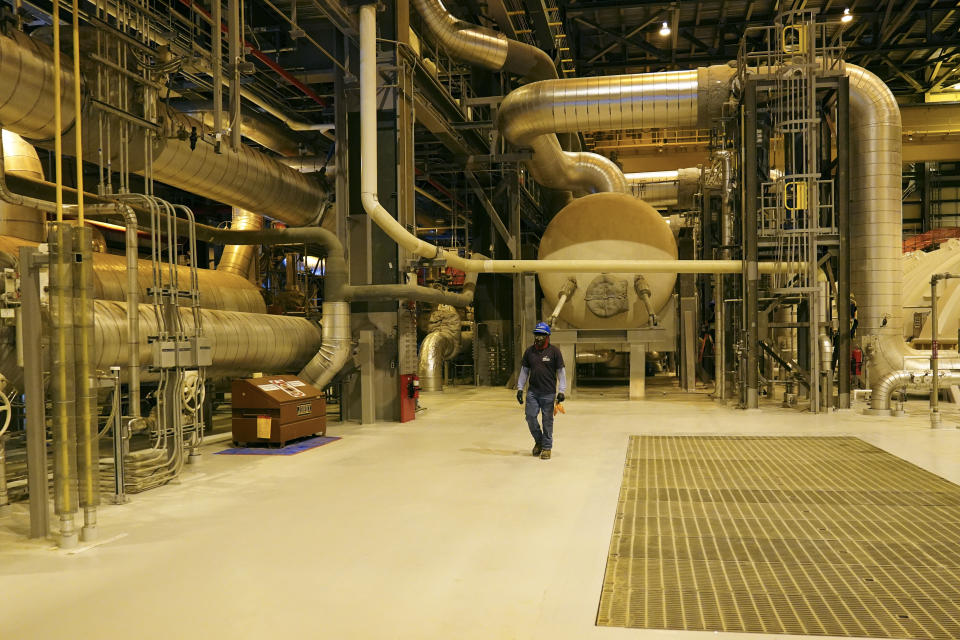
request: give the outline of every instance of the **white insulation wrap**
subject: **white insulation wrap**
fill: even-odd
[[[321,329],[307,319],[297,317],[201,309],[203,336],[210,340],[213,365],[207,369],[207,374],[214,377],[244,375],[252,372],[277,373],[296,372],[316,354],[321,344]],[[112,366],[123,366],[128,362],[126,337],[127,319],[125,302],[97,300],[95,304],[95,367],[106,372]],[[146,337],[159,334],[157,317],[152,306],[141,304],[139,316],[141,365],[148,368],[152,362],[152,348]],[[186,334],[193,333],[193,319],[191,311],[185,309],[180,312]]]

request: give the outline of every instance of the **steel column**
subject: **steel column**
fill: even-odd
[[[40,289],[39,269],[41,263],[46,263],[47,256],[40,254],[36,247],[21,247],[19,253],[21,269],[21,297],[20,320],[22,332],[21,348],[25,390],[27,463],[30,519],[30,538],[43,538],[49,534],[48,508],[48,460],[46,440],[45,398],[43,384],[44,358],[42,352]],[[24,350],[22,345],[32,345]]]
[[[851,405],[850,391],[851,323],[850,294],[851,267],[850,260],[850,219],[849,214],[850,192],[849,90],[849,78],[843,77],[839,79],[837,98],[837,140],[836,208],[839,237],[838,260],[838,297],[837,304],[838,326],[838,337],[835,347],[838,352],[838,409],[849,409]]]
[[[748,79],[745,86],[742,114],[743,130],[743,159],[742,168],[744,189],[742,198],[743,280],[743,302],[744,352],[743,361],[744,369],[741,373],[744,389],[742,400],[743,408],[749,409],[758,408],[758,314],[758,254],[757,235],[759,184],[757,172],[757,146],[755,142],[757,135],[757,82]]]

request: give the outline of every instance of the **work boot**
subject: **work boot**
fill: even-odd
[[[540,458],[543,460],[549,460],[551,457],[551,450],[549,449],[543,449],[540,453]]]
[[[541,445],[538,443],[533,447],[532,452],[532,456],[537,456],[541,454],[542,449]]]

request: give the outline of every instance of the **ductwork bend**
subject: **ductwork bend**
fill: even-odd
[[[891,411],[890,400],[892,394],[896,389],[911,385],[923,388],[931,388],[933,383],[933,372],[929,370],[900,370],[887,373],[873,387],[870,408],[867,412],[872,415],[889,415]],[[941,371],[938,375],[940,385],[960,384],[960,371]]]
[[[439,0],[413,0],[428,29],[453,58],[497,71],[505,71],[517,74],[532,82],[543,80],[555,80],[558,76],[553,60],[541,49],[507,38],[504,34],[464,22],[451,15]],[[543,185],[564,190],[626,192],[626,186],[621,172],[614,162],[598,154],[563,150],[556,135],[549,132],[530,145],[543,159],[541,163],[529,165],[535,179]]]
[[[592,163],[582,164],[582,154],[569,154],[561,150],[554,134],[571,132],[650,128],[694,128],[707,126],[719,115],[722,103],[728,98],[730,81],[737,70],[729,66],[719,65],[695,70],[541,81],[526,85],[511,92],[501,104],[497,117],[497,126],[503,136],[516,146],[532,148],[534,155],[527,165],[536,180],[549,187],[562,188],[572,184],[583,189],[585,185],[598,191],[629,191],[622,173],[611,161],[614,169]]]
[[[431,313],[430,322],[431,330],[421,343],[418,367],[418,374],[422,391],[441,391],[443,382],[443,363],[457,355],[460,351],[461,345],[460,316],[452,306],[446,305],[440,305]]]
[[[543,50],[521,42],[509,39],[504,34],[459,20],[448,12],[440,0],[413,0],[414,7],[421,15],[426,26],[451,57],[496,71],[507,71],[521,76],[530,81],[544,80],[558,77],[554,62]]]

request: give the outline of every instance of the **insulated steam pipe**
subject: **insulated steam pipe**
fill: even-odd
[[[530,147],[535,153],[527,165],[537,181],[548,187],[561,188],[566,186],[592,184],[598,191],[609,190],[628,191],[621,171],[614,164],[622,189],[605,188],[591,172],[596,168],[580,165],[565,156],[556,141],[556,133],[567,133],[585,130],[611,130],[631,128],[695,128],[708,125],[720,112],[720,105],[729,97],[729,82],[737,70],[729,66],[719,65],[695,70],[541,81],[526,85],[511,92],[501,104],[497,117],[497,127],[505,138],[520,147]]]
[[[187,191],[280,220],[292,225],[309,225],[318,219],[326,207],[328,195],[323,186],[279,161],[242,145],[238,149],[222,148],[218,154],[210,143],[192,145],[188,139],[192,129],[203,131],[201,123],[158,102],[157,113],[163,124],[163,130],[153,141],[153,174],[155,179]],[[0,125],[27,138],[41,142],[53,138],[58,128],[56,118],[58,103],[63,114],[60,132],[68,131],[75,123],[73,74],[64,68],[58,75],[53,70],[55,57],[51,48],[16,31],[10,37],[0,35]],[[143,148],[130,150],[131,170],[140,173],[145,171]],[[88,159],[96,162],[100,145],[95,133],[87,131]],[[57,77],[64,82],[64,95],[57,101]],[[117,153],[117,149],[105,149],[105,153]]]
[[[461,21],[450,14],[439,0],[414,0],[414,5],[423,18],[425,24],[453,58],[463,60],[496,71],[506,71],[520,75],[530,81],[553,80],[558,77],[553,60],[539,48],[511,39],[500,33]],[[582,152],[567,152],[563,150],[556,135],[548,133],[535,145],[535,151],[539,148],[544,163],[530,166],[538,181],[551,187],[589,191],[610,191],[623,192],[627,190],[621,172],[615,163],[599,154]]]
[[[741,273],[741,261],[729,260],[700,261],[646,260],[617,261],[613,260],[470,260],[419,239],[405,229],[379,202],[377,192],[376,101],[376,5],[363,5],[360,10],[361,168],[361,199],[365,210],[382,230],[403,248],[416,255],[432,259],[443,259],[448,266],[467,272],[508,273],[579,272],[637,273],[641,272],[690,273]],[[772,272],[776,266],[771,263],[760,263],[761,272]]]
[[[199,313],[205,336],[209,339],[213,365],[206,368],[207,374],[213,376],[243,375],[252,371],[279,372],[297,371],[316,353],[321,344],[321,333],[315,323],[305,318],[266,314],[200,309]],[[108,371],[111,366],[121,366],[129,362],[131,345],[126,340],[129,316],[137,317],[140,337],[157,335],[159,331],[157,315],[151,305],[141,304],[134,314],[129,314],[124,302],[96,300],[94,329],[95,367]],[[137,349],[141,364],[147,368],[153,364],[153,348],[142,337]],[[195,316],[185,310],[180,315],[184,333],[191,333]]]
[[[438,41],[444,46],[451,57],[478,65],[494,71],[507,71],[521,76],[530,81],[553,79],[559,77],[553,61],[543,50],[521,42],[509,39],[504,34],[459,20],[447,11],[440,0],[413,0],[414,7],[422,16],[424,23]]]
[[[141,414],[140,401],[141,397],[139,348],[140,340],[138,315],[139,305],[138,256],[137,218],[135,214],[129,207],[125,207],[123,213],[125,228],[127,280],[126,302],[127,306],[127,335],[128,351],[127,370],[129,405],[128,413],[131,417],[138,418]]]
[[[321,328],[322,342],[313,357],[303,368],[298,375],[319,389],[325,388],[346,363],[351,354],[352,344],[350,321],[350,303],[342,302],[324,302],[322,306]]]

